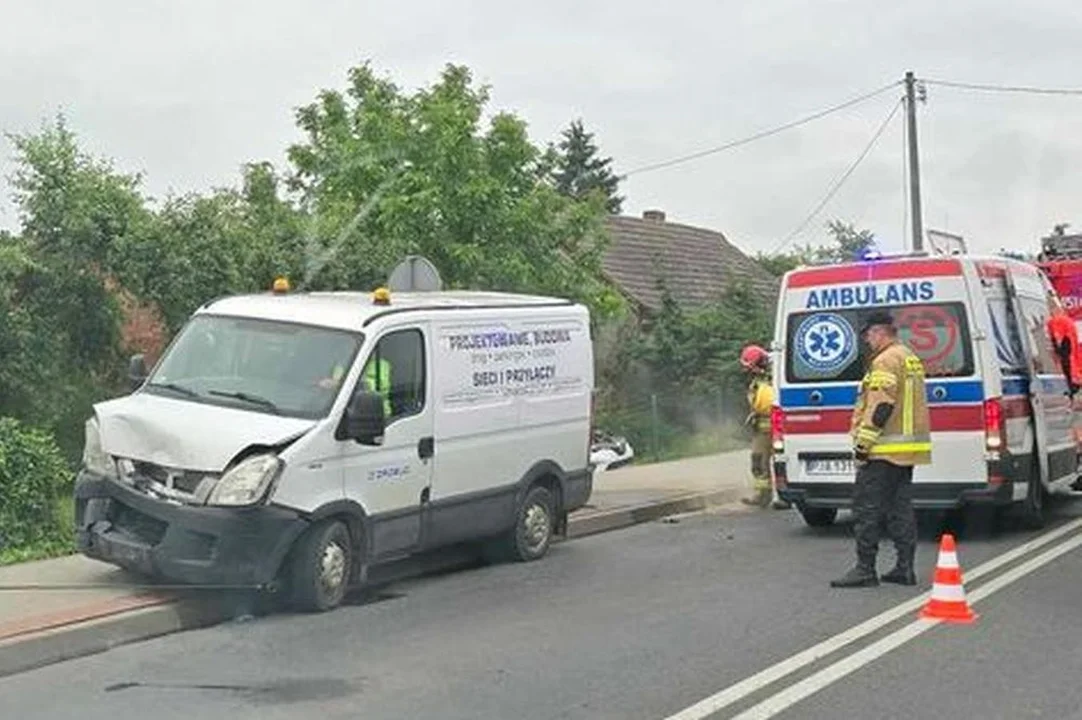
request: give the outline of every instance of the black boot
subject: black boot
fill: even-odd
[[[907,586],[915,586],[917,582],[916,576],[914,570],[914,564],[915,548],[904,547],[897,550],[897,561],[895,567],[889,572],[880,577],[883,582]]]
[[[911,567],[906,567],[899,565],[887,573],[881,576],[882,582],[896,584],[906,586],[915,586],[917,582],[915,573]]]
[[[875,587],[879,585],[879,580],[875,571],[868,567],[861,565],[857,565],[843,576],[837,579],[831,581],[831,587],[840,588],[856,588]]]

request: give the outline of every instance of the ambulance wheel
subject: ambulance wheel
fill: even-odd
[[[806,524],[811,527],[829,527],[835,522],[838,511],[836,508],[814,508],[801,505],[798,509]]]
[[[298,542],[292,553],[289,576],[291,603],[296,609],[307,612],[322,612],[332,609],[341,603],[349,586],[352,561],[352,543],[348,529],[343,522],[331,519],[312,526]]]
[[[1035,455],[1031,460],[1027,493],[1026,498],[1022,501],[1019,516],[1023,525],[1030,529],[1038,530],[1045,526],[1045,507],[1047,495],[1040,478],[1040,467]]]
[[[502,541],[502,555],[512,560],[527,562],[539,559],[548,552],[554,532],[555,524],[554,499],[550,490],[545,487],[538,485],[530,488],[517,509],[515,526]]]

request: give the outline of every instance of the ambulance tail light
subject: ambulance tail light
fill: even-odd
[[[771,432],[773,451],[778,454],[784,450],[784,416],[781,407],[776,405],[771,408]]]
[[[986,441],[986,448],[990,451],[998,451],[1002,449],[1003,445],[1004,426],[1003,421],[1003,406],[1000,398],[992,398],[984,401],[983,410]]]

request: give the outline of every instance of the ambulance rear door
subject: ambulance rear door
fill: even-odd
[[[1055,355],[1047,329],[1047,323],[1056,300],[1047,282],[1034,267],[1021,263],[1009,263],[1007,276],[1008,288],[1022,330],[1021,336],[1027,359],[1027,388],[1034,421],[1034,440],[1043,483],[1046,488],[1069,486],[1077,478],[1077,459],[1073,425],[1073,409],[1066,378]]]
[[[849,430],[860,382],[866,370],[867,353],[857,333],[872,310],[890,310],[899,326],[900,337],[925,363],[933,442],[933,465],[919,467],[915,473],[915,506],[949,508],[958,502],[962,485],[984,482],[983,391],[972,334],[973,318],[961,262],[956,259],[922,258],[878,261],[797,271],[787,278],[783,367],[778,368],[779,394],[788,486],[805,497],[808,506],[843,507],[850,505],[855,474]]]

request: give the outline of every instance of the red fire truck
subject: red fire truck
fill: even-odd
[[[1042,239],[1041,253],[1038,259],[1038,265],[1044,271],[1060,298],[1064,308],[1082,332],[1082,234],[1067,235],[1058,233]]]

